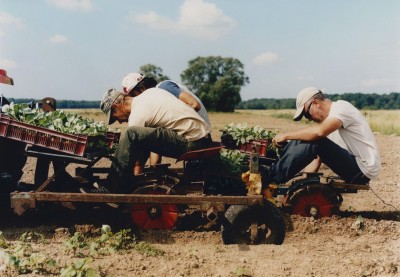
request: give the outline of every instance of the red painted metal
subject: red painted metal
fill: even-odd
[[[0,83],[8,84],[10,85],[14,85],[13,79],[11,77],[7,76],[7,72],[3,69],[0,69]]]
[[[176,224],[178,219],[178,208],[176,204],[135,204],[131,205],[131,216],[133,223],[137,225],[142,229],[169,229],[174,228]],[[144,194],[163,195],[167,194],[167,191],[161,189],[152,190],[142,191],[139,193]]]

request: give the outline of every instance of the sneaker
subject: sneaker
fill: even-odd
[[[110,192],[106,187],[99,185],[96,181],[93,185],[93,188],[89,188],[89,189],[81,187],[80,188],[80,192],[83,193],[110,193]],[[119,205],[115,203],[105,203],[109,206],[113,208],[119,208]]]

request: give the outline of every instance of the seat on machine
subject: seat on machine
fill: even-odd
[[[210,147],[198,150],[190,151],[183,154],[181,156],[177,158],[177,162],[182,161],[187,161],[198,160],[208,158],[217,155],[224,146],[219,142],[212,142],[210,146]]]

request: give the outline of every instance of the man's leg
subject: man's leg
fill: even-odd
[[[292,178],[301,170],[306,166],[312,162],[317,156],[317,150],[318,146],[313,142],[308,142],[296,140],[292,140],[285,146],[282,152],[283,153],[277,163],[272,165],[270,169],[270,173],[273,180],[278,183],[284,183]]]
[[[317,142],[318,144],[318,155],[323,163],[327,165],[331,170],[337,174],[347,182],[352,183],[358,183],[363,184],[368,183],[369,179],[365,176],[363,174],[358,166],[355,158],[350,152],[336,144],[328,139],[322,139]]]
[[[121,136],[118,146],[114,155],[114,160],[111,167],[110,176],[112,187],[125,187],[132,183],[132,169],[136,162],[137,161],[142,162],[148,159],[149,152],[153,152],[158,153],[164,156],[176,158],[188,151],[189,142],[184,138],[178,135],[172,130],[161,128],[133,127],[129,127]]]
[[[327,138],[323,138],[314,142],[292,141],[287,144],[283,150],[283,154],[276,164],[272,165],[270,170],[273,178],[277,183],[284,183],[292,178],[315,158],[319,156],[322,162],[347,182],[354,183],[366,183],[370,180],[363,175],[359,168],[353,155],[352,155],[345,149],[336,144]]]
[[[303,172],[307,173],[314,172],[318,172],[319,169],[321,165],[321,161],[319,157],[318,157],[315,159],[303,169]]]
[[[160,164],[162,160],[162,156],[159,155],[159,154],[151,152],[150,154],[149,161],[151,166],[153,166],[157,164]]]

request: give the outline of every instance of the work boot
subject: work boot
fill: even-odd
[[[107,187],[111,192],[116,193],[122,193],[124,194],[131,193],[135,185],[135,177],[129,171],[129,174],[125,175],[121,175],[112,168],[111,168],[109,173],[107,177]]]
[[[117,167],[113,164],[110,169],[109,173],[107,177],[107,187],[111,192],[116,193],[130,194],[131,193],[140,186],[147,184],[150,182],[157,182],[156,176],[153,177],[151,172],[150,174],[144,173],[137,175],[133,175],[132,171],[122,171]]]

